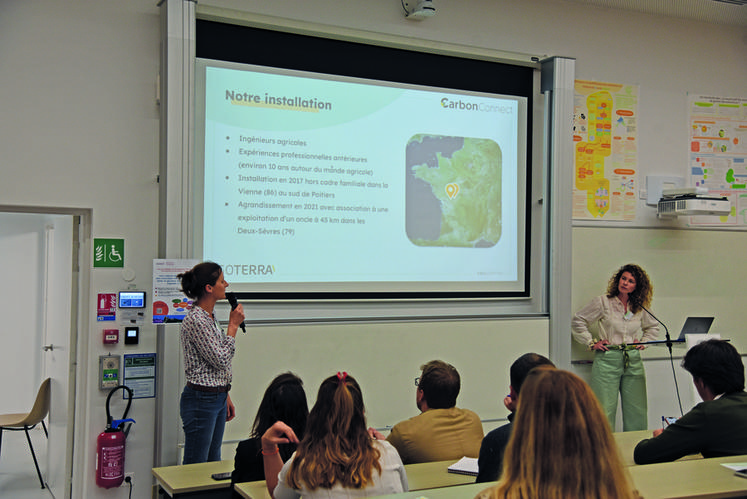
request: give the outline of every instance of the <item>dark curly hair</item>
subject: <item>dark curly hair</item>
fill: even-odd
[[[635,290],[629,296],[629,303],[633,313],[638,313],[644,307],[650,307],[653,291],[653,286],[647,273],[639,266],[635,264],[626,264],[621,267],[609,280],[607,291],[607,297],[611,298],[619,295],[619,282],[621,277],[624,272],[628,272],[632,275],[636,282]]]

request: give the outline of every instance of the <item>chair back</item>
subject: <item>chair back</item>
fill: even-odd
[[[25,419],[24,424],[28,426],[32,426],[42,421],[48,414],[50,408],[51,398],[51,378],[47,378],[42,383],[40,387],[34,404],[31,410]]]

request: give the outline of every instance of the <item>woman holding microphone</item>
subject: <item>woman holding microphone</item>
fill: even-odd
[[[646,347],[636,343],[656,340],[659,330],[657,322],[646,310],[652,299],[653,287],[646,272],[636,264],[628,264],[621,267],[609,280],[606,294],[594,298],[573,317],[571,325],[573,338],[595,352],[590,384],[601,405],[614,432],[619,392],[622,405],[623,431],[647,430],[647,400],[645,372],[639,351]],[[596,334],[592,336],[591,325],[596,325]]]
[[[243,308],[240,304],[230,312],[229,323],[224,333],[214,315],[214,308],[217,301],[226,298],[226,282],[220,265],[212,262],[203,262],[177,277],[181,278],[182,290],[186,296],[195,300],[191,308],[182,322],[180,335],[184,359],[186,385],[181,395],[180,411],[185,437],[183,464],[221,460],[221,448],[225,424],[235,417],[235,409],[229,394],[232,377],[231,364],[235,351],[235,335],[244,318]]]

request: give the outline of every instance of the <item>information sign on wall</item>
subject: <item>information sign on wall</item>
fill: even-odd
[[[100,239],[96,238],[94,241],[94,254],[93,263],[94,268],[105,267],[120,268],[124,268],[124,239]]]

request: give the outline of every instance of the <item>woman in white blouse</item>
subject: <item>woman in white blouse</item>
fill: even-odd
[[[614,431],[617,408],[618,392],[622,403],[623,431],[647,430],[647,401],[645,372],[639,351],[646,347],[638,343],[656,340],[659,330],[657,322],[646,310],[650,305],[653,292],[653,287],[647,274],[642,268],[634,264],[627,264],[622,267],[610,278],[606,294],[596,297],[578,312],[571,321],[573,338],[595,352],[590,385],[600,402]]]

